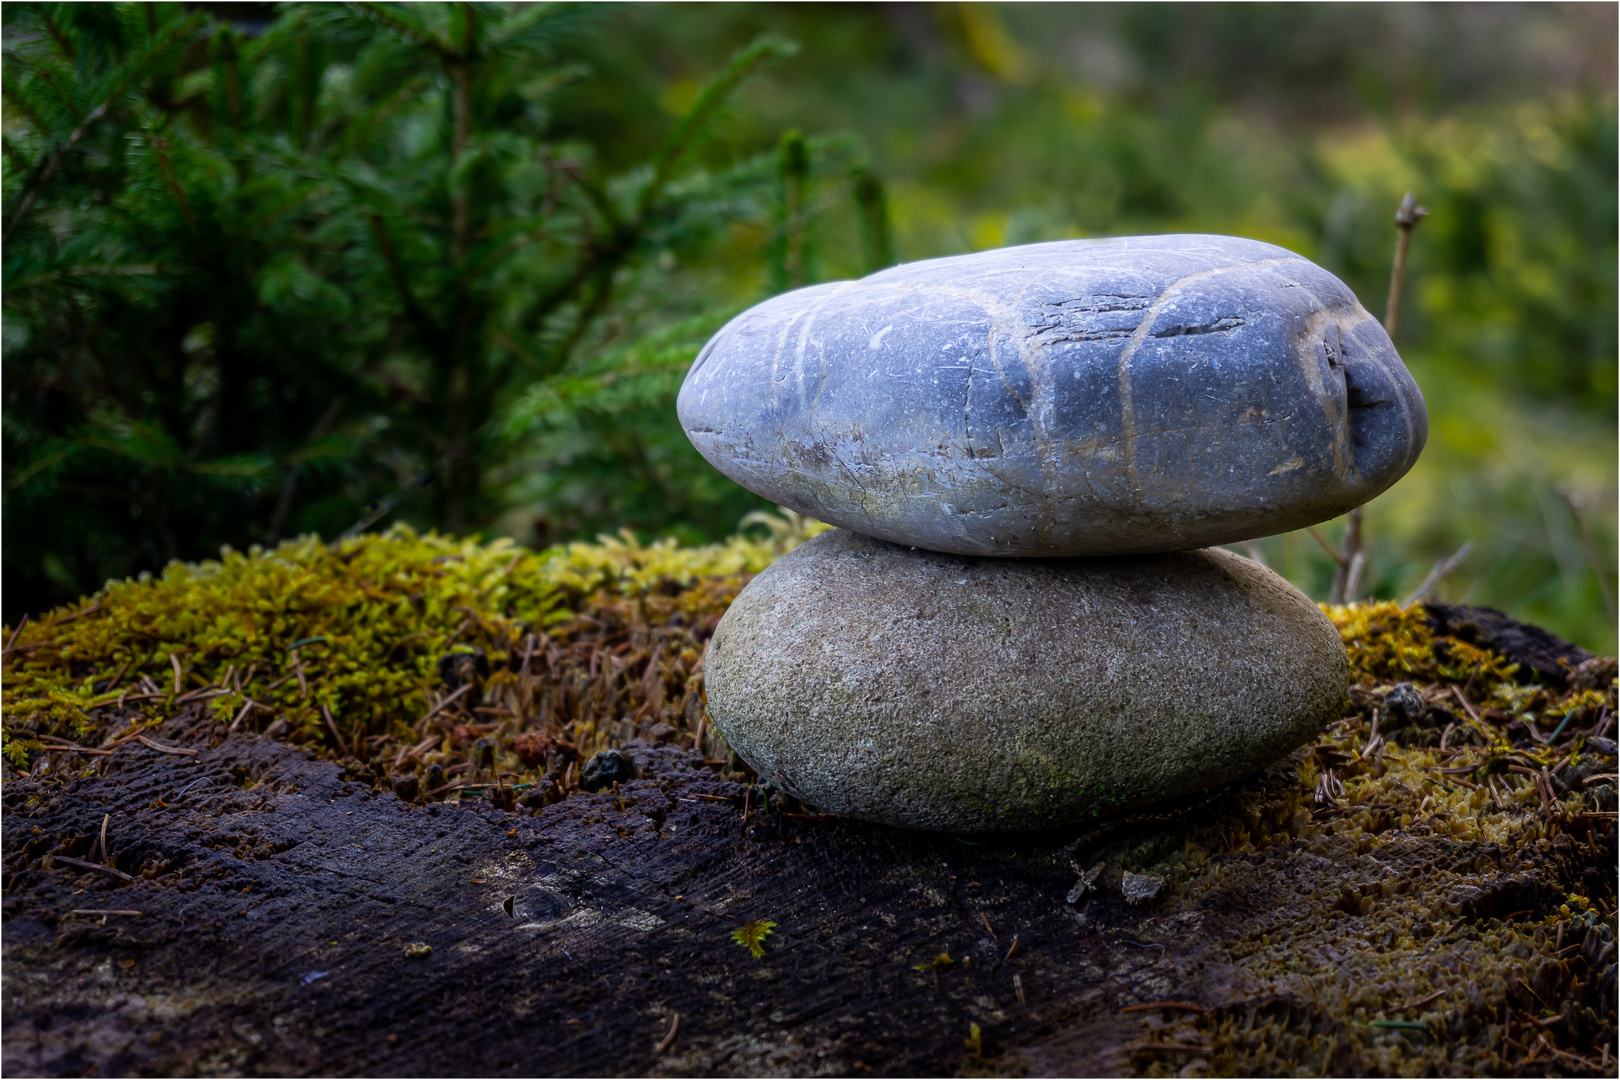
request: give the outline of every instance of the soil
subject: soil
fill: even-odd
[[[130,746],[68,783],[17,776],[4,783],[3,1067],[7,1075],[923,1075],[1416,1074],[1613,1075],[1615,809],[1577,814],[1567,829],[1539,828],[1529,814],[1511,842],[1482,826],[1468,837],[1383,818],[1366,832],[1301,800],[1311,750],[1219,791],[1090,830],[971,839],[821,818],[688,749],[629,743],[638,778],[528,811],[504,811],[485,798],[411,804],[283,741],[229,729],[197,707],[147,734],[190,755]],[[775,924],[757,959],[733,935],[758,919]],[[103,821],[113,874],[96,869]],[[1615,771],[1612,757],[1568,782]],[[1574,895],[1591,897],[1601,912],[1570,907]]]

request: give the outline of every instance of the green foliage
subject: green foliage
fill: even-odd
[[[748,950],[755,959],[763,959],[765,954],[764,940],[771,935],[777,925],[775,922],[764,920],[755,920],[733,931],[732,937],[735,942]]]
[[[642,412],[667,410],[676,360],[664,355],[657,370],[613,372],[628,333],[704,307],[670,286],[671,270],[713,246],[734,217],[769,218],[776,194],[771,152],[713,169],[693,162],[741,84],[795,49],[769,33],[737,49],[651,146],[633,161],[605,161],[601,137],[557,119],[571,89],[589,73],[570,57],[583,15],[568,4],[288,5],[270,28],[252,38],[171,5],[8,5],[6,10],[5,507],[16,527],[4,536],[8,611],[36,610],[165,560],[310,530],[331,536],[399,510],[461,532],[490,525],[501,508],[499,467],[517,451],[501,411],[526,388],[556,406],[584,446],[568,483],[598,485],[600,461],[645,461],[644,484],[574,528],[721,517],[716,537],[759,502],[716,493],[717,516],[676,477],[699,460],[689,448],[671,465],[669,439],[640,440]],[[850,147],[811,141],[807,161],[847,168]],[[617,393],[581,396],[585,382],[617,379]],[[690,497],[649,515],[632,506],[662,507],[670,489]],[[677,346],[696,351],[676,318]],[[608,437],[629,429],[634,447]]]
[[[364,516],[547,543],[626,528],[694,543],[722,537],[761,502],[709,470],[679,432],[672,403],[686,361],[727,315],[790,285],[858,275],[891,262],[1070,236],[1182,231],[1238,233],[1290,246],[1344,277],[1374,314],[1382,313],[1395,234],[1389,216],[1407,189],[1433,211],[1415,233],[1398,344],[1431,405],[1431,442],[1413,474],[1367,508],[1369,595],[1404,599],[1465,540],[1474,548],[1436,595],[1499,607],[1605,653],[1615,648],[1616,149],[1611,7],[1121,6],[844,6],[737,4],[693,6],[293,5],[257,37],[160,5],[6,5],[4,509],[31,527],[5,533],[6,611],[38,610],[162,561],[312,530],[333,537]],[[1306,534],[1259,540],[1252,549],[1313,595],[1324,596],[1334,567]],[[784,62],[735,91],[771,57]]]

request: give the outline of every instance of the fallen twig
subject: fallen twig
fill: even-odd
[[[202,700],[235,693],[232,689],[218,684],[211,685],[189,692],[175,699],[174,704],[178,705],[197,700]]]
[[[1451,555],[1437,562],[1419,587],[1408,598],[1403,606],[1408,606],[1425,599],[1431,590],[1448,576],[1471,553],[1472,541],[1465,541],[1461,547]]]
[[[668,1031],[664,1037],[655,1047],[654,1052],[661,1054],[670,1048],[677,1036],[680,1024],[680,1014],[676,1011],[672,1016],[672,1020]]]
[[[1400,1013],[1427,1004],[1443,996],[1449,991],[1441,989],[1423,998],[1385,1010],[1389,1013]]]
[[[45,750],[50,751],[63,751],[76,752],[94,756],[107,756],[112,752],[108,750],[88,748],[69,741],[46,735],[37,735],[34,737],[46,743]]]
[[[198,749],[174,746],[160,743],[144,735],[135,735],[136,740],[157,751],[169,754],[185,756],[194,756],[198,754]]]
[[[118,878],[125,881],[135,881],[134,877],[122,871],[101,864],[60,855],[54,856],[55,861],[92,871],[98,872]]]
[[[124,909],[74,909],[67,913],[71,916],[144,916],[144,912],[136,910]]]
[[[1157,1001],[1131,1005],[1121,1008],[1120,1013],[1129,1013],[1158,1010],[1174,1010],[1201,1013],[1207,1013],[1212,1010],[1194,1003],[1181,1001]]]
[[[11,652],[14,647],[22,631],[27,624],[29,619],[28,615],[24,614],[20,620],[4,648],[5,653]]]
[[[1483,721],[1473,705],[1464,695],[1463,691],[1454,686],[1448,688],[1453,696],[1463,707],[1470,718],[1477,724],[1483,724]]]
[[[328,705],[322,702],[321,710],[328,728],[333,736],[339,751],[345,754],[351,753],[335,722]]]
[[[465,684],[443,700],[418,721],[418,725],[425,723],[472,688],[471,682]]]

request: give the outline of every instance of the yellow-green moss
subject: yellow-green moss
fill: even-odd
[[[704,642],[747,578],[820,528],[799,520],[756,518],[762,532],[703,547],[638,543],[628,535],[534,553],[510,545],[418,535],[405,528],[327,546],[311,538],[196,565],[172,565],[157,579],[112,583],[98,595],[6,631],[2,731],[7,768],[61,775],[87,766],[74,747],[119,745],[130,735],[198,707],[302,744],[411,799],[470,794],[537,805],[567,797],[592,752],[638,738],[724,754],[701,708]],[[1586,760],[1583,733],[1605,726],[1616,705],[1612,674],[1565,690],[1520,681],[1510,659],[1434,632],[1422,607],[1373,603],[1324,609],[1345,640],[1354,680],[1347,711],[1289,768],[1250,779],[1230,810],[1176,820],[1142,839],[1127,833],[1105,858],[1111,888],[1126,869],[1166,878],[1165,910],[1214,910],[1229,881],[1277,871],[1270,854],[1330,861],[1350,875],[1327,892],[1293,902],[1306,917],[1224,942],[1226,963],[1257,987],[1256,1005],[1171,1018],[1208,1046],[1214,1073],[1329,1072],[1349,1039],[1359,1060],[1386,1074],[1499,1072],[1529,1062],[1533,1050],[1500,1030],[1504,1010],[1551,1025],[1545,1005],[1568,991],[1567,964],[1546,951],[1566,932],[1597,919],[1613,933],[1612,879],[1589,883],[1577,873],[1533,911],[1471,916],[1448,900],[1453,890],[1482,884],[1481,866],[1612,856],[1612,785],[1583,783],[1611,767]],[[1379,860],[1413,858],[1412,840],[1454,843],[1459,859],[1394,874]],[[1412,682],[1428,708],[1421,722],[1396,728],[1387,697],[1397,682]],[[483,673],[458,697],[440,662],[453,653],[483,654]],[[1368,978],[1350,986],[1327,950],[1362,955]],[[1563,1066],[1596,1053],[1597,1042],[1574,1040],[1552,1046]],[[1375,1028],[1380,1009],[1441,1038]],[[1169,1074],[1181,1065],[1149,1055],[1133,1063],[1145,1075]],[[1612,1021],[1600,1020],[1591,1038],[1611,1038]],[[181,699],[214,685],[219,696]]]
[[[347,740],[385,734],[426,714],[440,656],[454,650],[506,654],[526,631],[567,624],[579,607],[708,579],[753,574],[825,526],[759,515],[749,521],[765,527],[718,544],[683,548],[671,540],[642,545],[630,533],[534,552],[500,539],[489,543],[418,534],[406,526],[329,545],[309,537],[246,554],[226,549],[218,561],[170,564],[160,577],[113,582],[93,597],[4,631],[8,647],[4,672],[3,743],[7,761],[20,765],[45,745],[37,736],[79,739],[96,727],[91,711],[123,702],[136,705],[144,723],[157,723],[175,712],[185,694],[211,685],[246,680],[241,691],[210,699],[220,716],[238,712],[249,697],[306,734],[324,729],[323,706]],[[154,684],[160,694],[141,698]]]

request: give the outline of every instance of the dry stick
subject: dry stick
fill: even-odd
[[[1334,560],[1335,564],[1342,567],[1344,563],[1342,556],[1314,526],[1307,526],[1307,531],[1330,558]]]
[[[697,722],[694,734],[694,749],[703,757],[703,742],[705,731],[706,712],[699,705]]]
[[[268,684],[265,691],[268,694],[296,676],[297,672],[295,670],[285,674],[281,677]]]
[[[326,723],[336,742],[338,750],[346,755],[351,753],[333,718],[328,705],[323,702],[321,709]]]
[[[676,1011],[672,1017],[672,1021],[667,1033],[664,1037],[655,1047],[655,1053],[662,1053],[669,1049],[678,1034],[680,1023],[680,1014]]]
[[[104,816],[98,839],[98,844],[101,860],[106,865],[111,866],[110,855],[107,846],[107,833],[110,817],[110,813]]]
[[[139,733],[132,731],[104,744],[101,749],[108,752],[143,737]],[[132,720],[130,727],[134,728],[140,720]]]
[[[257,709],[265,711],[274,711],[269,707],[250,698],[245,698],[245,703],[231,723],[229,730],[236,731],[243,720],[249,716],[252,710]]]
[[[985,912],[981,910],[980,915],[983,922],[993,941],[998,940],[997,936],[993,930]]]
[[[185,748],[163,744],[151,739],[144,735],[136,735],[136,740],[153,749],[166,754],[185,756],[195,756],[200,752],[193,748]]]
[[[22,631],[29,621],[29,617],[26,613],[20,620],[10,639],[7,643],[4,651],[9,653],[14,648],[19,637]]]
[[[127,658],[117,671],[107,683],[109,690],[118,685],[126,671],[133,662],[134,657],[132,656]]]
[[[1209,1013],[1209,1009],[1191,1002],[1171,1001],[1158,1001],[1131,1005],[1122,1008],[1120,1013],[1131,1013],[1143,1011],[1164,1010],[1186,1011],[1200,1013]]]
[[[1483,721],[1473,705],[1466,698],[1463,691],[1452,685],[1449,689],[1455,698],[1464,708],[1470,718],[1478,725],[1483,725]]]
[[[1582,552],[1597,582],[1611,625],[1617,618],[1616,599],[1605,572],[1605,562],[1600,556],[1580,510],[1581,499],[1562,487],[1556,487],[1555,492],[1565,504],[1574,523]]]
[[[48,752],[75,752],[95,756],[105,756],[109,754],[110,750],[88,748],[76,743],[53,736],[40,734],[32,737],[46,744],[42,748]]]
[[[1416,204],[1413,194],[1409,191],[1405,195],[1395,215],[1395,223],[1398,229],[1397,246],[1384,319],[1384,328],[1392,341],[1397,332],[1400,299],[1412,231],[1416,224],[1429,213],[1427,208]]]
[[[73,909],[67,914],[79,916],[141,916],[146,914],[142,911],[123,909]]]
[[[1363,549],[1362,532],[1363,511],[1360,506],[1349,511],[1345,532],[1340,551],[1335,557],[1336,567],[1328,603],[1337,605],[1344,604],[1353,599],[1352,585],[1359,587],[1365,556]]]
[[[48,751],[64,751],[75,752],[93,756],[107,756],[111,752],[107,750],[87,748],[70,741],[47,735],[36,735],[35,738],[45,743],[44,749]]]
[[[425,723],[466,692],[471,689],[471,682],[465,684],[431,709],[418,723],[419,725]]]
[[[57,854],[54,858],[56,862],[66,863],[79,868],[97,872],[118,878],[125,881],[135,881],[134,877],[122,871],[96,863],[63,856]]]
[[[48,625],[54,627],[66,624],[101,609],[103,603],[99,601],[86,608],[52,620]]]
[[[34,650],[60,645],[60,639],[53,639],[48,641],[36,642],[15,647],[5,651],[12,652],[25,653]]]
[[[1408,598],[1403,606],[1409,606],[1419,601],[1426,599],[1431,590],[1439,584],[1465,559],[1472,549],[1472,541],[1465,541],[1463,545],[1450,556],[1437,562],[1423,582]]]
[[[443,736],[433,735],[414,746],[402,746],[390,770],[396,772],[404,765],[408,758],[421,754],[430,748],[433,743],[440,741]]]
[[[233,693],[228,687],[224,687],[218,684],[210,684],[196,690],[188,692],[175,699],[174,704],[181,704],[208,697],[215,697]]]
[[[1359,506],[1348,512],[1346,529],[1331,590],[1329,602],[1336,605],[1356,601],[1366,563],[1366,553],[1363,532],[1364,508]],[[1412,231],[1418,221],[1428,214],[1427,208],[1417,205],[1412,192],[1407,192],[1396,211],[1394,222],[1397,228],[1397,241],[1383,326],[1391,340],[1395,339],[1398,325],[1399,307]]]
[[[183,688],[182,677],[182,669],[177,653],[170,652],[170,658],[174,676],[174,695],[178,697],[181,693]]]

